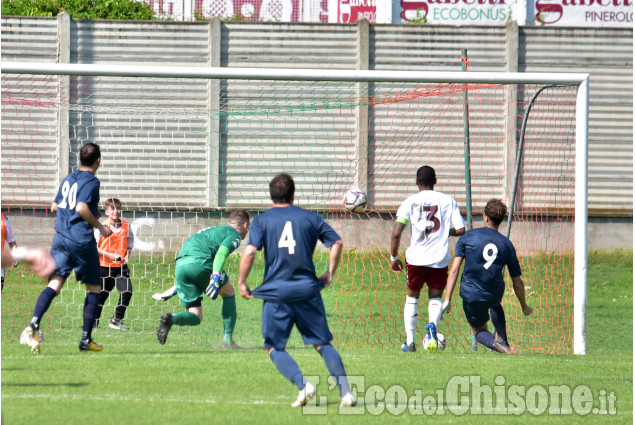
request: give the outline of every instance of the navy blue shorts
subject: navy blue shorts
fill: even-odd
[[[50,252],[55,262],[56,266],[54,274],[62,276],[66,279],[74,269],[77,280],[85,284],[100,286],[102,285],[101,271],[96,242],[81,245],[56,233],[54,237]]]
[[[262,319],[262,331],[265,349],[273,348],[282,352],[285,348],[294,325],[295,325],[302,336],[305,345],[321,345],[328,344],[333,338],[328,326],[325,310],[321,294],[318,292],[309,299],[305,301],[290,303],[280,303],[268,301],[263,302]]]
[[[467,320],[471,327],[475,328],[479,328],[485,324],[490,320],[489,311],[490,308],[495,307],[501,304],[501,302],[488,301],[468,302],[463,299],[463,309]]]

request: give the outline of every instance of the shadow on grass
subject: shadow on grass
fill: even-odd
[[[87,382],[75,383],[9,383],[3,382],[2,385],[4,388],[5,386],[12,387],[81,387],[91,385]]]

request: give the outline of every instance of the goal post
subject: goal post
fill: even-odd
[[[58,179],[73,170],[78,146],[90,140],[104,146],[104,165],[97,174],[102,182],[102,200],[112,196],[123,198],[127,213],[140,237],[133,272],[134,283],[132,330],[145,331],[154,327],[164,305],[151,300],[149,294],[172,286],[174,256],[184,239],[202,227],[224,221],[228,210],[243,207],[256,214],[269,206],[266,183],[277,172],[287,171],[296,178],[298,205],[314,210],[329,220],[343,237],[346,247],[338,277],[341,285],[323,293],[337,343],[396,347],[403,335],[404,277],[392,274],[386,261],[390,230],[398,204],[415,191],[414,174],[419,165],[430,164],[438,170],[438,189],[454,196],[465,211],[462,144],[463,93],[469,91],[471,137],[475,146],[470,153],[471,188],[477,213],[488,198],[497,197],[509,202],[512,170],[506,168],[515,154],[521,112],[539,85],[554,84],[566,89],[553,91],[537,108],[528,160],[524,162],[517,230],[511,235],[520,255],[531,301],[537,301],[537,319],[522,319],[508,291],[504,303],[511,335],[525,351],[586,353],[586,325],[588,102],[588,74],[464,72],[357,71],[342,70],[184,67],[2,62],[2,210],[17,221],[17,241],[48,245],[52,236],[47,208],[52,200]],[[12,338],[28,317],[41,286],[31,277],[24,289],[15,287],[3,301],[2,338]],[[56,318],[49,329],[58,334],[77,327],[79,295],[62,292],[64,306],[55,301],[48,314]],[[470,349],[461,310],[455,309],[442,328],[452,349]],[[345,214],[340,202],[346,190],[361,183],[369,194],[369,206],[363,214]],[[257,339],[256,310],[240,301],[237,337]],[[317,252],[316,269],[323,268],[327,257]],[[237,278],[236,262],[230,264],[230,277]],[[562,280],[574,287],[561,289]],[[177,302],[166,305],[178,312]]]

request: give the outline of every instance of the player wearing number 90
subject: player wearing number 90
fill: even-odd
[[[101,163],[101,155],[99,145],[92,143],[88,143],[81,148],[79,156],[80,168],[64,178],[51,206],[51,213],[57,213],[55,228],[56,233],[51,248],[51,253],[56,265],[54,272],[49,278],[49,284],[38,297],[31,322],[23,332],[20,338],[20,342],[29,346],[32,352],[39,355],[40,347],[38,333],[40,322],[53,300],[60,292],[67,278],[74,269],[76,278],[86,285],[86,294],[83,312],[83,328],[79,347],[80,351],[101,351],[102,347],[92,340],[92,331],[98,309],[101,287],[102,283],[96,242],[93,233],[93,228],[97,229],[105,237],[111,236],[112,231],[97,220],[100,183],[95,174]]]
[[[289,337],[294,325],[298,328],[305,344],[313,346],[323,358],[327,368],[339,386],[342,406],[352,406],[356,403],[350,391],[344,366],[338,352],[330,343],[333,337],[329,329],[324,305],[320,291],[331,284],[341,256],[342,241],[338,234],[317,214],[293,205],[295,185],[292,177],[287,174],[280,174],[271,180],[269,188],[274,207],[254,218],[247,244],[241,259],[239,275],[239,294],[246,299],[259,298],[264,300],[262,311],[262,331],[265,349],[280,373],[298,388],[299,394],[292,407],[304,406],[308,400],[315,396],[315,387],[305,379],[296,362],[285,349]],[[264,248],[265,270],[263,283],[252,292],[246,282],[253,265],[256,252]],[[313,261],[313,255],[318,239],[330,250],[328,269],[318,279]]]
[[[477,341],[490,349],[504,353],[515,353],[503,339],[495,340],[494,335],[488,331],[489,309],[499,307],[505,290],[503,275],[504,267],[508,268],[512,281],[514,291],[525,315],[530,315],[534,310],[526,303],[524,285],[521,275],[521,270],[514,246],[508,238],[498,232],[499,226],[507,214],[507,209],[504,203],[497,199],[492,199],[486,204],[483,215],[484,227],[468,231],[457,243],[455,249],[455,257],[448,276],[444,307],[445,312],[451,310],[451,299],[461,265],[465,259],[465,265],[461,280],[460,296],[463,300],[463,307],[466,317],[476,336]]]

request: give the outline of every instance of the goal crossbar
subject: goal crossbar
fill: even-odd
[[[346,70],[291,69],[265,68],[233,68],[211,67],[155,66],[83,64],[8,62],[0,62],[1,73],[91,76],[172,78],[209,79],[316,81],[400,82],[452,83],[545,84],[579,85],[589,78],[589,74],[577,73],[517,73],[495,72],[434,72],[400,71]]]

